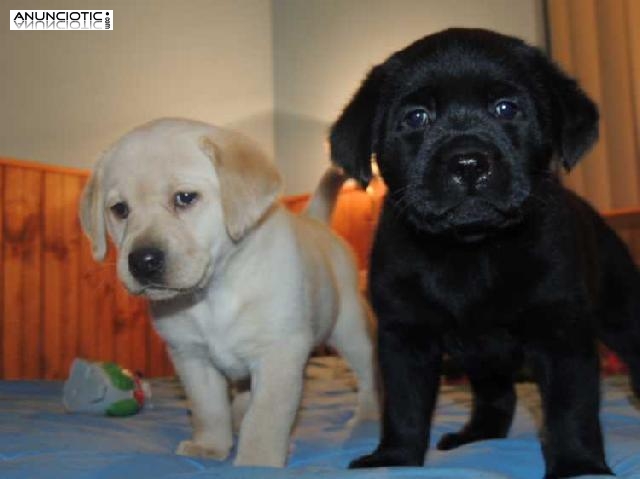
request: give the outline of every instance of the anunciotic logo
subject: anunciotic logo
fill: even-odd
[[[113,30],[113,10],[10,10],[10,30],[65,30],[69,31],[88,30]]]

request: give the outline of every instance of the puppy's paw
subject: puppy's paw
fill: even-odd
[[[419,467],[424,464],[424,455],[418,456],[412,454],[408,454],[404,451],[399,449],[381,449],[379,448],[371,454],[363,456],[352,461],[349,465],[349,469],[360,468],[391,467],[403,466],[408,467],[414,466]]]
[[[580,462],[573,463],[570,461],[563,461],[565,463],[559,464],[550,471],[545,474],[544,479],[558,479],[586,475],[591,476],[600,475],[614,477],[616,476],[605,463],[595,461]]]
[[[258,466],[263,467],[283,467],[286,462],[286,457],[277,453],[274,451],[257,451],[251,454],[241,451],[239,451],[234,462],[234,466],[245,466],[254,467]]]
[[[222,446],[218,446],[195,442],[194,440],[183,440],[178,446],[176,450],[176,454],[186,456],[196,457],[219,460],[223,460],[228,458],[231,447]]]
[[[443,451],[454,449],[460,446],[468,443],[474,440],[461,433],[448,433],[444,434],[438,442],[436,446],[438,450],[445,450]]]

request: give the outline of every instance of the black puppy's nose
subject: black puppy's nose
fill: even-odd
[[[136,279],[142,283],[156,282],[160,280],[165,268],[165,255],[161,249],[150,247],[136,249],[128,255],[128,259],[129,269],[131,273]]]
[[[456,153],[450,156],[448,160],[449,171],[454,178],[464,183],[468,186],[475,186],[483,180],[487,178],[490,172],[492,160],[489,154],[481,151],[466,151]]]

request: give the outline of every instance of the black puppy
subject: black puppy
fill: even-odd
[[[462,430],[443,436],[437,447],[447,450],[479,439],[504,437],[509,432],[515,407],[514,374],[525,361],[532,367],[541,391],[545,419],[542,440],[547,478],[611,473],[605,462],[599,416],[599,365],[596,344],[598,338],[620,354],[630,367],[634,392],[640,392],[640,276],[622,242],[587,203],[563,187],[556,174],[557,164],[571,169],[597,138],[598,110],[572,79],[568,78],[539,51],[518,39],[483,30],[451,29],[423,38],[374,67],[331,130],[332,160],[365,185],[371,178],[371,157],[374,153],[388,190],[372,253],[370,276],[372,302],[379,321],[379,358],[384,390],[384,412],[381,442],[375,452],[354,461],[350,467],[423,465],[438,386],[443,352],[459,360],[468,375],[474,396],[471,418]]]

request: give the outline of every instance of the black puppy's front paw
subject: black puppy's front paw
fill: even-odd
[[[409,467],[414,466],[419,467],[423,465],[424,461],[424,455],[418,457],[414,454],[410,454],[401,449],[378,449],[370,454],[361,457],[352,461],[349,465],[349,469],[360,468],[391,467]]]
[[[587,475],[593,475],[616,476],[607,465],[599,462],[586,462],[584,463],[567,463],[556,466],[553,470],[545,474],[544,479],[559,479]]]

